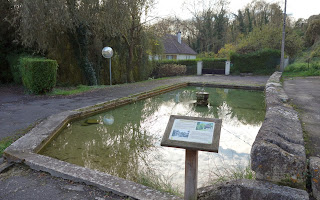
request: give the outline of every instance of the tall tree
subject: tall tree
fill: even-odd
[[[214,29],[215,41],[215,45],[213,51],[216,53],[224,46],[226,37],[225,37],[228,23],[228,19],[226,16],[226,11],[223,6],[222,6],[219,12],[215,14],[214,15]]]
[[[238,28],[240,32],[240,33],[245,34],[246,32],[246,26],[244,22],[244,17],[241,10],[238,10],[238,14],[236,20],[237,18],[238,24]]]
[[[246,8],[245,10],[247,21],[248,32],[251,32],[253,29],[253,22],[251,14],[249,8]]]
[[[121,60],[126,60],[128,75],[132,75],[132,71],[137,65],[132,63],[135,57],[137,62],[141,57],[137,57],[137,49],[141,48],[141,38],[144,27],[141,21],[142,15],[150,5],[153,0],[49,0],[36,0],[32,1],[16,0],[10,0],[14,4],[15,17],[12,23],[19,23],[19,27],[18,32],[21,43],[25,46],[35,49],[39,52],[52,58],[65,61],[67,59],[65,55],[69,55],[70,59],[76,58],[77,64],[83,73],[87,84],[92,85],[97,84],[98,80],[97,76],[102,68],[100,67],[102,62],[100,53],[104,43],[115,44],[114,48],[118,50],[117,54],[126,57]],[[60,75],[64,76],[73,71],[64,70],[67,72]],[[63,68],[67,68],[70,66],[62,64]],[[131,76],[129,81],[134,81]],[[75,63],[70,63],[71,67]],[[73,54],[65,52],[73,52]],[[60,66],[59,70],[62,70]]]
[[[11,82],[13,77],[12,76],[10,70],[9,64],[6,60],[6,56],[13,50],[15,45],[13,43],[14,38],[14,34],[11,34],[15,31],[14,27],[10,27],[10,24],[8,23],[12,18],[12,12],[11,12],[13,8],[12,4],[7,0],[2,0],[0,4],[0,10],[1,14],[0,19],[0,58],[1,62],[0,69],[0,84],[3,83]]]
[[[316,20],[312,20],[308,26],[306,33],[306,38],[307,44],[308,46],[312,46],[315,43],[320,40],[320,19],[314,19]]]
[[[268,24],[261,27],[255,27],[253,31],[246,36],[248,37],[241,39],[237,47],[237,52],[242,53],[248,53],[256,51],[264,48],[277,49],[281,49],[281,28],[272,24]],[[291,27],[287,27],[286,32],[285,51],[289,56],[293,57],[297,55],[302,49],[303,41],[301,37],[295,32],[293,30]]]
[[[148,11],[148,8],[152,5],[153,1],[151,0],[137,0],[133,1],[131,0],[127,0],[125,4],[126,5],[126,9],[129,15],[127,16],[126,20],[128,20],[129,24],[129,28],[126,28],[121,31],[121,35],[124,40],[126,45],[127,45],[128,50],[127,67],[127,80],[130,82],[135,82],[134,78],[133,71],[136,66],[137,68],[137,63],[134,63],[134,58],[137,57],[137,49],[134,48],[141,43],[141,38],[140,38],[143,30],[143,26],[141,24],[141,18],[143,13]]]

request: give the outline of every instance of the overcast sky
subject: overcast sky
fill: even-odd
[[[157,3],[153,12],[152,11],[152,16],[158,16],[162,17],[173,16],[178,16],[183,19],[186,19],[191,17],[190,13],[187,8],[194,8],[194,6],[189,6],[195,1],[199,2],[199,0],[156,0]],[[296,19],[303,18],[307,19],[310,15],[320,14],[320,0],[287,0],[287,14],[289,14]],[[238,9],[242,9],[249,3],[253,0],[230,0],[229,9],[230,11],[236,13]],[[272,3],[276,2],[280,2],[282,9],[284,8],[284,4],[285,0],[266,0],[266,2]],[[209,2],[209,0],[200,0],[205,2]]]

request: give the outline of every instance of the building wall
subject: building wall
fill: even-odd
[[[177,55],[177,60],[183,60],[192,59],[196,59],[196,55]]]
[[[170,54],[166,54],[161,56],[155,55],[149,55],[149,60],[156,60],[165,59],[172,60],[170,59],[177,60],[183,60],[192,59],[196,59],[196,55],[188,55],[180,54],[182,55]]]
[[[160,56],[158,55],[149,55],[149,60],[160,60]]]

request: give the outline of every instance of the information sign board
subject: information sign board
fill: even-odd
[[[222,120],[220,119],[205,118],[197,117],[180,116],[176,115],[171,115],[161,143],[161,146],[175,147],[180,148],[195,150],[199,150],[213,152],[218,152],[221,127]]]

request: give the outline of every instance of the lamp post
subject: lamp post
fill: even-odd
[[[112,81],[111,66],[111,58],[113,55],[113,49],[110,47],[104,47],[102,50],[102,56],[105,58],[109,58],[109,63],[110,79],[110,85],[112,85]]]
[[[284,70],[284,56],[285,40],[285,35],[286,19],[286,10],[287,0],[285,0],[284,14],[283,25],[282,39],[281,52],[280,70],[282,73]]]

